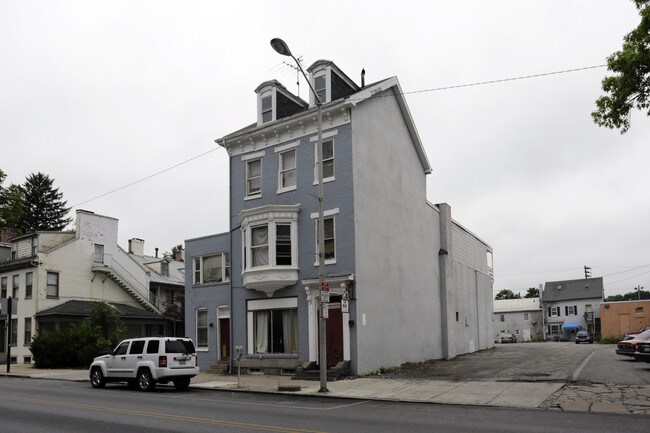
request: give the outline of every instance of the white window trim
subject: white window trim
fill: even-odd
[[[240,212],[240,216],[242,235],[242,263],[246,264],[242,270],[243,272],[252,271],[257,271],[265,269],[298,269],[298,213],[301,205],[271,205]],[[268,265],[252,267],[251,234],[252,228],[261,226],[267,224],[268,234]],[[290,225],[291,237],[291,245],[292,265],[275,265],[276,257],[276,224],[286,224]]]
[[[550,317],[560,317],[560,307],[550,307],[551,309],[551,313]]]
[[[196,311],[195,316],[195,334],[196,348],[197,352],[205,352],[209,351],[210,343],[210,334],[209,319],[209,315],[208,308],[204,307],[199,307],[194,311]],[[199,346],[198,330],[199,330],[198,322],[198,318],[199,312],[205,312],[206,316],[206,329],[207,333],[206,338],[207,342],[207,346]]]
[[[249,355],[253,355],[255,350],[254,337],[254,312],[262,310],[285,309],[298,309],[297,297],[290,297],[292,298],[265,299],[248,301],[247,306],[247,352]]]
[[[245,196],[244,200],[258,199],[262,197],[262,187],[263,165],[263,161],[261,157],[256,158],[252,158],[245,160]],[[260,164],[260,172],[259,176],[260,182],[260,188],[259,192],[251,193],[249,190],[249,164],[258,160]]]
[[[335,140],[332,138],[327,138],[323,137],[323,145],[327,141],[332,141],[332,160],[334,160],[334,168],[333,175],[329,177],[323,177],[323,183],[331,182],[335,180],[336,170],[336,159]],[[314,180],[313,185],[318,185],[318,139],[314,144]]]
[[[271,89],[266,91],[259,94],[258,99],[258,125],[265,125],[271,123],[276,120],[276,109],[275,111],[276,103],[276,96],[275,89]],[[266,97],[271,97],[271,120],[267,121],[268,122],[263,122],[262,104],[263,99],[268,98]]]
[[[339,213],[337,208],[335,211],[337,212],[329,211],[324,212],[324,219],[332,219],[334,227],[333,226],[334,236],[334,259],[325,259],[323,264],[327,265],[336,264],[336,259],[337,255],[336,248],[337,241],[336,240],[336,225],[337,227],[336,219],[336,215]],[[318,214],[314,214],[317,216],[314,219],[313,214],[311,215],[314,220],[315,240],[315,249],[316,253],[315,255],[316,261],[314,262],[314,266],[319,266],[318,255],[319,248],[318,245]]]
[[[315,78],[322,76],[326,77],[325,78],[325,96],[322,101],[323,104],[331,100],[331,75],[329,67],[325,67],[311,73],[310,80],[312,88],[315,89]],[[316,98],[314,92],[310,92],[310,106],[312,107],[316,105]]]
[[[300,141],[296,141],[274,148],[274,152],[277,153],[283,152],[292,149],[296,148],[300,145]]]
[[[278,175],[277,192],[278,194],[282,193],[296,190],[298,181],[297,176],[297,152],[295,148],[290,148],[278,153]],[[282,187],[282,177],[283,171],[282,160],[283,156],[291,152],[294,152],[294,165],[293,169],[295,178],[295,184],[291,186],[287,187]]]
[[[200,256],[196,256],[192,258],[192,273],[193,285],[195,286],[207,284],[222,284],[230,282],[230,278],[225,276],[226,272],[225,271],[227,262],[226,257],[229,253],[225,252],[218,253],[212,254],[207,254]],[[222,281],[213,281],[206,283],[203,282],[203,271],[204,273],[203,259],[217,256],[221,256],[221,266],[223,275]],[[199,281],[197,281],[196,274],[197,270],[199,273]],[[197,265],[196,260],[199,259],[199,269],[197,269]],[[229,264],[227,267],[230,268]]]

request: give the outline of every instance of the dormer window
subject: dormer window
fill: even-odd
[[[275,79],[261,84],[255,91],[257,95],[257,124],[258,126],[273,122],[292,115],[307,108],[307,103],[291,93]]]
[[[261,115],[262,119],[262,123],[267,123],[273,121],[273,112],[272,95],[268,93],[268,96],[263,96],[262,99]]]
[[[323,103],[327,101],[327,94],[326,75],[327,74],[323,73],[314,77],[314,89],[320,100]]]

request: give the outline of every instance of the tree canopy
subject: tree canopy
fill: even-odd
[[[30,174],[20,189],[24,198],[23,210],[23,214],[17,228],[23,233],[34,231],[59,231],[64,229],[72,220],[72,218],[66,217],[70,209],[66,205],[67,202],[63,200],[63,195],[58,188],[53,188],[54,180],[47,175],[39,172]]]
[[[602,89],[606,94],[596,100],[597,111],[592,112],[592,118],[597,125],[620,130],[622,134],[628,131],[630,124],[631,111],[634,109],[647,110],[647,115],[650,116],[650,0],[633,0],[639,12],[641,20],[638,26],[631,32],[624,37],[622,50],[616,52],[607,58],[607,68],[615,74],[605,77],[602,82]]]
[[[516,299],[521,299],[521,295],[519,294],[515,294],[512,290],[508,289],[503,289],[499,291],[495,297],[495,300]]]
[[[606,298],[605,301],[618,301],[639,300],[637,299],[645,300],[650,299],[650,291],[641,290],[639,291],[635,290],[621,295],[613,295]]]
[[[526,294],[525,294],[524,298],[538,298],[539,296],[539,289],[534,287],[528,289]]]

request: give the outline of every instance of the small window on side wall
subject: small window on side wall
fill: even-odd
[[[261,195],[261,185],[262,167],[262,163],[261,159],[251,160],[246,162],[246,193],[247,197]]]

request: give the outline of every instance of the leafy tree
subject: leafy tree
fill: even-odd
[[[22,220],[24,208],[24,198],[20,186],[12,184],[8,188],[0,189],[0,226],[10,227],[18,229]]]
[[[58,189],[53,187],[54,180],[47,175],[39,172],[30,174],[26,179],[25,184],[20,188],[24,196],[24,210],[22,220],[17,228],[24,233],[31,231],[59,231],[72,221],[72,218],[65,218],[71,208],[64,207],[67,202],[62,199],[63,195]]]
[[[103,338],[110,341],[114,344],[116,344],[123,333],[124,329],[119,315],[115,309],[107,303],[102,301],[103,302],[97,302],[95,307],[90,311],[87,320],[91,328],[95,329],[98,328]]]
[[[622,295],[613,295],[606,298],[605,300],[610,302],[614,301],[618,301],[639,300],[637,299],[645,300],[650,299],[650,292],[642,290],[638,291],[634,290],[634,291],[629,292]]]
[[[592,112],[592,118],[597,125],[620,130],[623,135],[629,128],[632,109],[647,110],[648,117],[650,114],[650,0],[633,0],[641,17],[640,25],[624,37],[622,50],[616,52],[607,58],[607,68],[615,74],[602,79],[602,88],[607,93],[596,100],[597,111]]]
[[[519,294],[515,294],[512,290],[506,289],[501,289],[503,290],[499,291],[495,297],[495,300],[514,299],[521,299],[521,295]]]
[[[538,298],[539,296],[539,289],[534,287],[528,289],[526,295],[525,294],[524,298]]]

